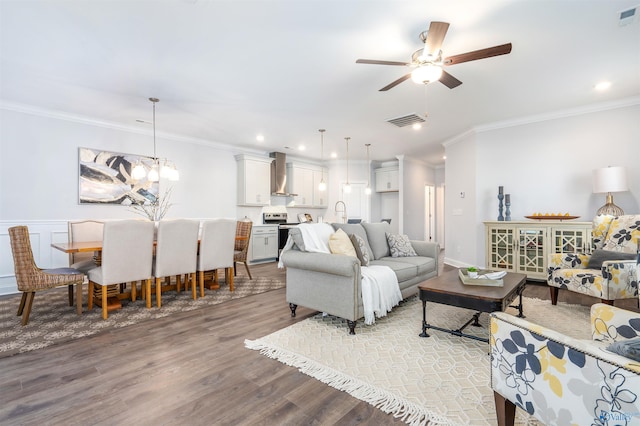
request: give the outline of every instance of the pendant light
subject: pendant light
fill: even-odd
[[[318,190],[322,192],[326,191],[327,186],[324,180],[324,167],[322,167],[322,173],[321,180],[318,186]],[[324,144],[323,141],[323,135],[326,130],[324,129],[319,129],[319,130],[321,137],[321,160],[322,164],[324,162],[323,149]]]
[[[371,195],[372,191],[370,184],[370,172],[371,174],[370,165],[370,157],[369,155],[370,143],[366,143],[368,144],[365,144],[367,153],[367,160],[366,164],[367,170],[367,186],[365,189],[365,194],[367,195]]]
[[[346,143],[346,183],[343,187],[343,192],[349,194],[347,193],[351,193],[351,186],[349,182],[349,143],[350,137],[345,137]]]
[[[179,181],[179,173],[174,164],[166,159],[162,159],[162,167],[161,165],[161,161],[156,154],[156,136],[155,115],[156,104],[160,100],[157,98],[149,98],[153,106],[153,160],[151,168],[148,173],[140,160],[139,159],[132,171],[131,176],[134,180],[138,180],[142,179],[146,176],[149,181],[154,182],[158,182],[161,176],[171,181]]]

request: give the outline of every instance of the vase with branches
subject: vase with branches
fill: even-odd
[[[153,202],[135,203],[131,204],[132,211],[137,214],[145,217],[152,221],[159,221],[165,216],[171,206],[170,199],[172,189],[171,187],[166,190],[162,196],[158,195]]]

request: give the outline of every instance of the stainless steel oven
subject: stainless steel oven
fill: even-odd
[[[278,224],[278,258],[279,260],[281,250],[285,247],[288,237],[289,229],[293,227],[298,225],[298,223],[287,223],[288,217],[288,213],[263,213],[263,224]]]

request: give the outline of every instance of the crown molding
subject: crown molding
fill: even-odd
[[[501,121],[475,126],[468,130],[442,142],[442,146],[446,147],[456,144],[470,136],[478,133],[505,128],[520,126],[534,123],[547,121],[598,112],[640,105],[640,96],[635,96],[614,101],[597,103],[579,107],[554,111],[542,114],[521,117],[514,119]]]

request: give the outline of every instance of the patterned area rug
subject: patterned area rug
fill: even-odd
[[[110,312],[107,320],[102,320],[100,308],[95,306],[92,311],[87,311],[86,284],[84,291],[84,313],[78,317],[75,307],[68,306],[68,295],[66,287],[37,293],[34,300],[29,322],[25,327],[21,326],[21,317],[16,316],[21,294],[0,297],[0,358],[41,348],[66,341],[140,323],[144,321],[168,316],[180,312],[204,308],[231,300],[284,287],[285,283],[274,279],[254,277],[252,281],[245,276],[238,275],[234,281],[234,292],[230,292],[228,287],[222,280],[220,290],[205,290],[205,297],[193,301],[190,291],[182,291],[178,295],[174,290],[162,293],[162,308],[156,308],[154,295],[152,298],[153,304],[151,309],[147,309],[144,301],[131,302],[123,300],[121,309]]]
[[[496,421],[493,393],[490,387],[490,358],[488,344],[435,330],[429,330],[430,338],[421,338],[422,303],[416,296],[399,305],[386,317],[379,319],[372,326],[365,326],[359,321],[355,336],[350,336],[343,320],[320,314],[254,341],[245,340],[245,345],[281,362],[296,367],[302,372],[379,408],[410,424],[451,425],[494,425]],[[561,304],[553,307],[549,301],[524,298],[524,313],[531,321],[581,339],[590,339],[589,307]],[[443,305],[427,303],[427,320],[433,325],[450,328],[460,328],[471,316],[474,311]],[[465,332],[488,338],[488,314],[482,314],[480,318],[481,327],[466,327]],[[517,425],[537,425],[537,421],[518,409]],[[506,312],[518,314],[512,307]]]

